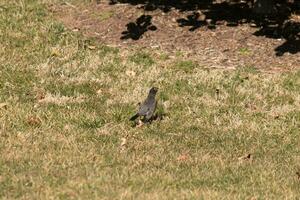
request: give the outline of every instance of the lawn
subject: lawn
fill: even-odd
[[[210,69],[179,54],[173,58],[158,50],[116,48],[107,46],[66,28],[63,24],[55,20],[48,8],[50,1],[33,0],[17,1],[2,0],[0,6],[0,199],[296,199],[300,198],[300,71],[276,72],[269,73],[260,71],[258,66],[239,66],[234,70]],[[158,114],[163,115],[163,119],[141,127],[136,127],[128,120],[135,112],[139,103],[143,100],[152,86],[158,87]]]

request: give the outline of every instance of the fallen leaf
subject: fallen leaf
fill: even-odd
[[[7,109],[7,105],[8,107],[7,103],[0,103],[0,109],[3,108],[3,109]]]
[[[132,76],[133,77],[137,74],[135,72],[131,70],[128,70],[125,72],[127,76]]]
[[[274,118],[275,119],[279,119],[280,116],[279,115],[275,115]]]
[[[40,118],[39,118],[35,116],[31,116],[27,118],[27,123],[32,126],[37,126],[41,124],[41,122]]]
[[[44,99],[46,95],[44,91],[38,91],[36,95],[36,99],[39,100],[40,100]]]
[[[54,49],[52,49],[51,54],[52,57],[59,57],[61,55],[59,51],[60,50]]]
[[[127,139],[126,138],[122,138],[121,141],[121,146],[125,146],[127,143]]]
[[[102,93],[102,90],[100,88],[99,91],[98,89],[96,93],[99,95],[103,94]]]
[[[121,147],[121,151],[124,151],[126,147],[127,143],[127,139],[125,138],[121,138],[121,142],[120,147]]]
[[[252,156],[251,154],[247,154],[247,155],[239,157],[238,159],[241,160],[249,160],[253,157]]]
[[[81,29],[78,28],[75,28],[71,31],[76,32],[77,32]]]
[[[190,159],[190,156],[189,155],[185,153],[186,154],[181,154],[181,155],[177,157],[177,161],[186,161]]]
[[[87,49],[94,50],[96,49],[96,46],[90,45],[86,46],[89,48]]]

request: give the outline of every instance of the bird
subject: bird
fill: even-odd
[[[141,104],[136,114],[129,119],[132,121],[136,120],[139,117],[143,117],[143,121],[146,122],[147,122],[152,118],[154,113],[156,109],[157,102],[155,98],[156,94],[157,94],[158,88],[156,87],[152,87],[150,90],[148,95],[144,102]]]

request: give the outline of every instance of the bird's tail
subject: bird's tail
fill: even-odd
[[[136,114],[129,119],[132,121],[133,121],[139,117],[139,114],[138,113]]]

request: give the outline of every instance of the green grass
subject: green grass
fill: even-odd
[[[240,48],[239,51],[239,53],[243,55],[247,55],[251,54],[251,50],[250,50],[247,48]]]
[[[102,13],[93,15],[92,17],[100,20],[101,21],[102,21],[106,20],[110,18],[115,14],[112,12],[104,12]]]
[[[198,67],[196,63],[193,62],[188,60],[188,61],[183,60],[185,61],[180,61],[176,62],[174,68],[178,70],[180,70],[187,73],[188,72],[192,72],[193,70],[194,69]]]
[[[300,169],[299,155],[300,151],[300,95],[300,71],[270,74],[261,72],[253,67],[241,67],[236,70],[207,70],[190,61],[166,59],[156,59],[153,53],[133,49],[129,50],[119,49],[103,46],[92,39],[73,33],[53,18],[47,8],[45,1],[3,1],[0,5],[0,106],[0,199],[188,199],[300,199],[299,179],[296,174]],[[145,126],[133,128],[129,119],[152,85],[159,87],[158,99],[159,103],[158,112],[165,115],[164,119]],[[242,158],[250,154],[250,159]],[[89,45],[96,46],[92,50]]]
[[[129,56],[129,60],[136,64],[141,65],[147,67],[148,67],[154,64],[155,63],[153,59],[149,53],[145,52],[137,52],[133,54],[134,55]]]

